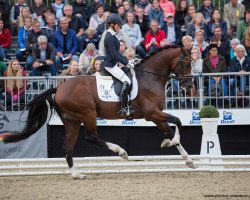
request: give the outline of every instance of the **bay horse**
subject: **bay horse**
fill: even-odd
[[[76,76],[59,85],[58,87],[49,89],[40,94],[27,104],[28,112],[27,120],[24,129],[20,132],[11,132],[11,134],[3,139],[5,143],[17,142],[23,140],[36,133],[45,123],[48,117],[52,115],[52,110],[55,110],[64,124],[66,131],[66,135],[63,147],[63,151],[72,176],[74,178],[84,179],[85,175],[79,173],[73,163],[73,150],[79,131],[81,124],[84,124],[86,133],[85,140],[89,142],[106,148],[116,153],[124,159],[128,159],[127,153],[124,149],[117,145],[103,140],[98,136],[97,131],[96,118],[113,119],[120,119],[124,118],[117,113],[120,108],[120,103],[116,102],[105,102],[100,100],[98,96],[95,76]],[[162,133],[165,135],[166,139],[162,142],[161,147],[167,147],[175,145],[185,161],[188,167],[194,168],[193,161],[181,145],[179,132],[182,126],[180,119],[176,117],[163,112],[165,101],[165,86],[172,72],[179,76],[190,75],[191,71],[191,56],[190,52],[181,48],[160,49],[158,52],[143,60],[138,64],[134,68],[138,82],[138,93],[136,97],[131,103],[135,111],[132,118],[137,119],[145,118],[145,120],[154,122]],[[168,123],[175,124],[175,133]]]

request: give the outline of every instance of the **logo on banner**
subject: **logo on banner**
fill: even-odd
[[[201,123],[200,120],[199,112],[192,112],[192,120],[190,120],[190,124],[200,124]]]
[[[97,118],[97,125],[106,125],[107,124],[107,120],[101,118]]]
[[[2,129],[4,127],[5,123],[3,122],[9,122],[9,121],[8,117],[4,114],[0,114],[0,129]]]
[[[234,114],[231,112],[223,111],[223,120],[221,120],[221,123],[224,124],[231,124],[235,123],[235,120],[234,120],[232,115]]]
[[[123,122],[122,120],[122,125],[135,125],[136,123],[136,121],[132,120],[124,120]]]

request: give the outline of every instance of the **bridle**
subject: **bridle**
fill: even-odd
[[[168,76],[171,78],[172,78],[176,79],[181,82],[183,81],[183,78],[188,77],[192,77],[191,73],[190,75],[184,75],[183,73],[183,69],[184,65],[183,64],[184,60],[189,59],[187,60],[191,61],[191,58],[187,57],[189,56],[182,53],[179,57],[179,60],[178,60],[176,65],[174,69],[172,71],[175,73]],[[175,71],[177,71],[177,67],[181,68],[180,69],[180,73],[176,74]]]

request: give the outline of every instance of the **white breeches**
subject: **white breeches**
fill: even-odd
[[[116,78],[124,83],[126,80],[130,86],[131,84],[131,82],[129,78],[128,77],[121,68],[116,65],[113,67],[105,67],[106,70],[110,73]]]

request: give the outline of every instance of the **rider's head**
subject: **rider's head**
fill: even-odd
[[[114,13],[110,13],[106,21],[106,22],[109,26],[109,27],[115,31],[116,32],[118,32],[119,31],[122,24],[122,20],[120,16],[119,15]]]

